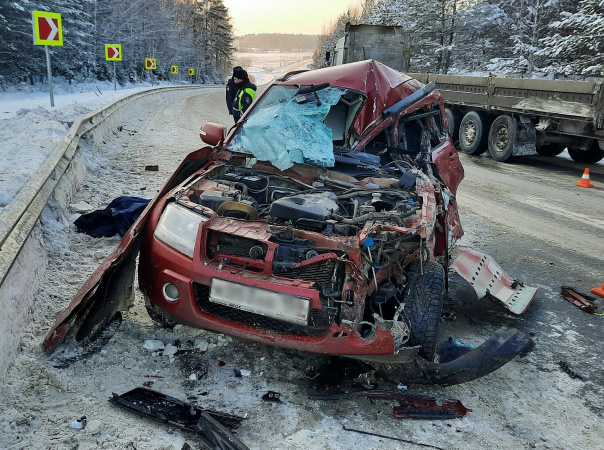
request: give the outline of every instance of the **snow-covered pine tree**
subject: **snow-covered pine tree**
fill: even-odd
[[[159,68],[154,75],[160,78],[169,77],[169,66],[175,64],[184,67],[196,67],[201,78],[214,82],[222,79],[223,73],[215,67],[224,64],[232,49],[232,29],[230,18],[222,0],[2,0],[0,4],[0,74],[10,83],[31,79],[32,83],[44,78],[46,72],[44,48],[32,45],[32,10],[46,10],[62,13],[63,22],[64,46],[51,49],[53,56],[53,74],[71,79],[111,79],[113,75],[113,64],[105,62],[104,45],[110,43],[122,44],[123,61],[116,64],[119,82],[136,80],[151,75],[144,68],[144,57],[157,57]],[[211,46],[210,58],[206,60],[206,47]]]
[[[540,43],[543,47],[537,54],[548,61],[545,70],[566,75],[575,74],[586,76],[604,76],[604,0],[582,0],[579,4],[578,11],[573,13],[566,11],[561,13],[561,19],[550,24],[550,29],[556,34],[541,39]]]

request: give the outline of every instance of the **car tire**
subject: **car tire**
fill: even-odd
[[[569,154],[574,161],[581,163],[589,164],[593,164],[598,162],[604,158],[604,150],[600,149],[598,141],[594,140],[592,144],[587,151],[584,151],[572,148],[568,149]]]
[[[433,361],[436,353],[436,349],[445,291],[445,272],[443,267],[436,262],[428,261],[423,264],[423,275],[419,264],[414,264],[409,273],[409,280],[405,289],[405,309],[410,328],[410,337],[407,345],[421,346],[418,352],[419,356],[429,361]]]
[[[490,121],[488,115],[474,111],[470,111],[462,118],[459,128],[459,146],[464,153],[472,155],[479,155],[483,153],[487,150],[488,140],[488,128]]]
[[[516,119],[509,115],[499,115],[493,122],[490,129],[488,137],[488,147],[491,157],[498,162],[508,162],[513,155],[514,143],[515,143],[518,130],[518,125]]]
[[[566,148],[565,144],[554,143],[550,143],[536,148],[537,154],[541,156],[548,157],[553,157],[558,155],[562,153]]]
[[[452,141],[455,145],[459,140],[459,129],[460,125],[461,115],[458,111],[450,108],[445,108],[445,113],[448,123],[448,131]]]
[[[176,324],[176,322],[170,319],[161,309],[151,302],[149,298],[145,296],[145,306],[149,316],[155,322],[161,325],[165,328],[173,329]]]

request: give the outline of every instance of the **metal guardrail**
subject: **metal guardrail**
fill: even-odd
[[[0,215],[0,286],[2,285],[53,192],[68,168],[79,144],[80,138],[95,128],[116,111],[134,101],[144,97],[161,92],[176,90],[208,88],[205,86],[177,86],[175,87],[160,87],[136,93],[118,100],[99,110],[94,111],[79,118],[74,122],[66,134],[46,160],[38,169],[27,184],[18,192],[15,199]]]

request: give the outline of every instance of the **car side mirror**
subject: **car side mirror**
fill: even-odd
[[[224,139],[225,127],[218,123],[208,122],[201,127],[200,133],[200,137],[203,142],[210,145],[214,146],[218,146]]]

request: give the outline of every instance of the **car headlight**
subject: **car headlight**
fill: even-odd
[[[154,237],[183,254],[193,258],[195,245],[199,224],[208,220],[208,218],[174,203],[169,203],[163,212],[155,231]]]

